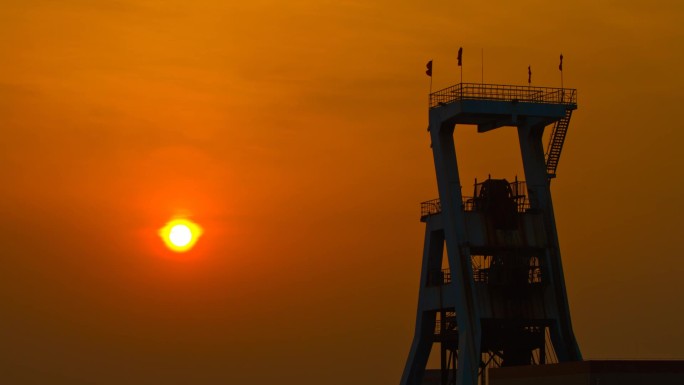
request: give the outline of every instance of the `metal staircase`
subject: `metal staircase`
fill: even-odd
[[[565,117],[557,121],[554,125],[546,152],[546,165],[547,173],[549,178],[555,178],[558,164],[563,145],[567,132],[573,109],[569,108],[566,111]]]

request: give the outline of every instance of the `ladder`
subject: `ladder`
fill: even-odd
[[[549,178],[555,178],[558,164],[563,145],[566,135],[573,109],[568,108],[563,118],[555,122],[546,151],[546,162],[547,174]]]

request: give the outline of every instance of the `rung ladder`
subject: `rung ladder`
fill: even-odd
[[[556,175],[556,171],[569,124],[573,109],[568,108],[564,117],[556,122],[554,125],[546,152],[546,167],[549,178],[554,178]]]

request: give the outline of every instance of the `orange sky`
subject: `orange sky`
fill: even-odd
[[[537,1],[434,2],[409,5],[386,1],[227,1],[25,0],[0,3],[0,243],[0,342],[0,382],[11,384],[269,384],[391,384],[398,383],[412,337],[424,227],[419,220],[419,202],[437,197],[427,126],[427,60],[434,59],[433,90],[457,83],[456,50],[464,46],[464,81],[480,82],[482,48],[487,83],[526,84],[528,64],[533,68],[533,85],[559,86],[558,55],[564,53],[565,86],[578,88],[579,102],[552,188],[575,332],[586,358],[684,358],[682,219],[684,215],[684,132],[679,114],[684,86],[684,5],[679,1],[627,1],[558,3]],[[476,136],[472,127],[456,132],[464,190],[473,178],[522,176],[513,129]],[[156,233],[174,215],[188,215],[205,229],[194,250],[179,256],[166,251]]]

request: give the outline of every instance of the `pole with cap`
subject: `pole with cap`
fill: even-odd
[[[426,75],[430,77],[429,96],[428,103],[428,107],[429,109],[431,105],[432,83],[432,75],[433,61],[429,60],[426,65],[426,72],[425,70]]]
[[[561,75],[561,88],[564,88],[563,83],[563,56],[561,52],[560,56],[560,60],[559,67],[558,67],[560,71]]]

